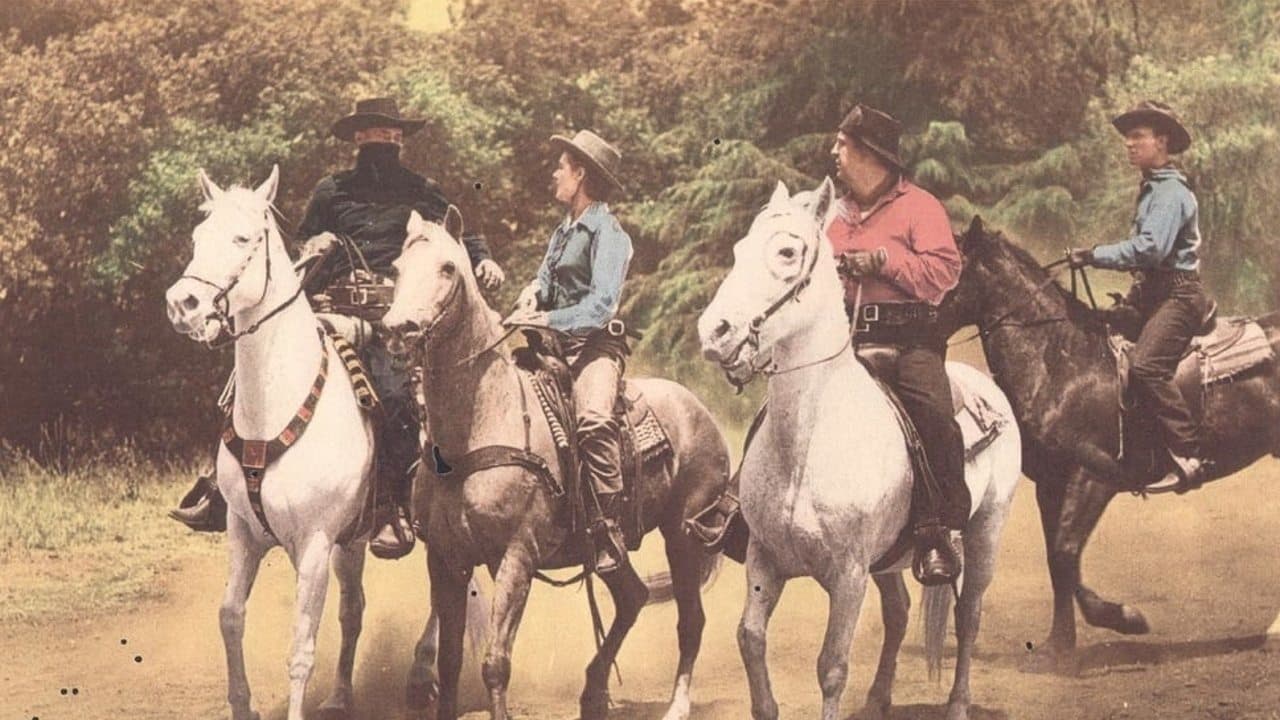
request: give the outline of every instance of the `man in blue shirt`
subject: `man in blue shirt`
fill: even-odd
[[[1199,275],[1200,236],[1197,201],[1183,174],[1171,163],[1170,156],[1188,149],[1192,137],[1169,107],[1161,102],[1146,101],[1114,119],[1112,124],[1123,134],[1129,162],[1142,173],[1136,211],[1129,238],[1119,242],[1070,251],[1073,266],[1093,265],[1102,268],[1136,271],[1138,277],[1130,296],[1146,320],[1131,357],[1131,377],[1142,402],[1154,412],[1175,468],[1161,482],[1193,486],[1203,481],[1205,470],[1196,424],[1173,378],[1177,367],[1195,333],[1200,329],[1209,306]]]
[[[610,573],[626,561],[626,551],[617,522],[622,487],[619,427],[613,411],[628,351],[621,322],[614,318],[633,251],[631,240],[604,202],[622,189],[617,177],[620,155],[615,148],[590,131],[582,129],[573,138],[553,135],[552,144],[560,152],[553,176],[556,200],[567,208],[567,216],[553,234],[537,277],[525,288],[508,323],[546,326],[567,334],[564,349],[575,376],[574,391],[580,454],[586,479],[594,492],[595,502],[587,502],[589,531],[594,547],[596,572]]]

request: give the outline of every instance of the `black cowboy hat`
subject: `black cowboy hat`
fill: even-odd
[[[1191,145],[1191,135],[1168,104],[1156,101],[1145,100],[1130,110],[1114,118],[1111,123],[1122,134],[1126,134],[1135,127],[1146,126],[1168,135],[1168,152],[1175,155],[1186,150]]]
[[[405,137],[409,136],[420,130],[425,124],[425,120],[417,119],[405,119],[401,117],[395,99],[387,97],[379,97],[356,101],[354,112],[336,121],[330,130],[334,137],[349,142],[353,142],[355,131],[376,127],[389,127],[401,129]]]
[[[571,138],[561,135],[552,135],[551,140],[552,146],[568,151],[602,177],[618,192],[623,192],[623,187],[617,176],[620,171],[620,154],[617,149],[590,130],[580,130]]]
[[[859,140],[878,156],[895,168],[901,171],[906,169],[899,153],[899,141],[902,130],[901,124],[891,116],[883,112],[860,103],[850,110],[840,124],[839,131]]]

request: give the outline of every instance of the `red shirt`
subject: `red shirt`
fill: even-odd
[[[862,278],[862,303],[922,302],[937,306],[958,281],[963,264],[946,211],[934,196],[904,178],[875,202],[864,217],[856,202],[849,194],[839,201],[836,212],[826,230],[835,254],[886,248],[887,260],[877,276]],[[846,299],[850,304],[854,301],[859,281],[845,277]]]

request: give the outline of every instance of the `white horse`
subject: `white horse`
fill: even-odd
[[[365,554],[365,537],[336,546],[335,541],[361,516],[375,455],[372,423],[359,407],[344,366],[305,299],[272,214],[279,169],[274,167],[269,178],[256,190],[234,187],[223,191],[200,170],[207,218],[193,230],[193,258],[166,294],[169,318],[176,330],[208,345],[225,336],[235,337],[235,399],[232,417],[235,434],[250,441],[275,439],[301,412],[327,358],[327,378],[305,429],[283,453],[260,470],[261,510],[269,531],[251,504],[245,469],[223,443],[217,457],[218,486],[226,497],[230,571],[219,618],[227,655],[229,698],[233,720],[254,720],[243,655],[246,601],[264,554],[277,543],[285,549],[297,572],[296,618],[288,668],[290,679],[288,720],[303,720],[302,703],[314,663],[316,630],[323,611],[331,558],[340,586],[341,647],[334,690],[320,709],[325,719],[350,716],[353,662],[365,604],[361,581]]]
[[[851,349],[841,281],[823,229],[834,191],[829,179],[815,192],[792,197],[781,183],[744,238],[734,246],[734,266],[698,322],[704,354],[734,375],[754,371],[759,358],[771,353],[766,415],[743,459],[740,472],[742,510],[751,530],[747,559],[747,600],[737,637],[749,680],[754,719],[776,718],[779,712],[770,687],[765,653],[767,624],[788,578],[811,576],[829,593],[829,619],[818,665],[824,720],[835,720],[848,672],[848,656],[871,565],[893,547],[908,519],[913,475],[904,439],[888,400]],[[966,554],[957,614],[959,655],[946,718],[966,719],[970,702],[968,676],[983,594],[992,577],[998,541],[1020,472],[1020,439],[1016,426],[1008,421],[997,437],[965,465],[966,477],[974,502],[966,533]],[[904,636],[910,600],[901,573],[905,560],[874,578],[882,594],[885,640],[876,677],[868,694],[867,717],[882,717],[888,712],[898,650]],[[925,593],[927,647],[931,672],[941,667],[941,648],[949,608],[950,588],[930,588]],[[1013,418],[1007,399],[987,377],[967,366],[949,362],[947,374],[969,394],[980,396],[998,416]]]

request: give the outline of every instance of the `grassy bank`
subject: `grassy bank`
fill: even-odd
[[[164,511],[178,499],[195,473],[191,462],[155,463],[125,445],[57,469],[16,450],[0,450],[0,624],[15,622],[45,624],[91,612],[130,606],[164,594],[163,576],[179,568],[183,559],[194,554],[220,552],[220,536],[197,536],[164,517]]]

